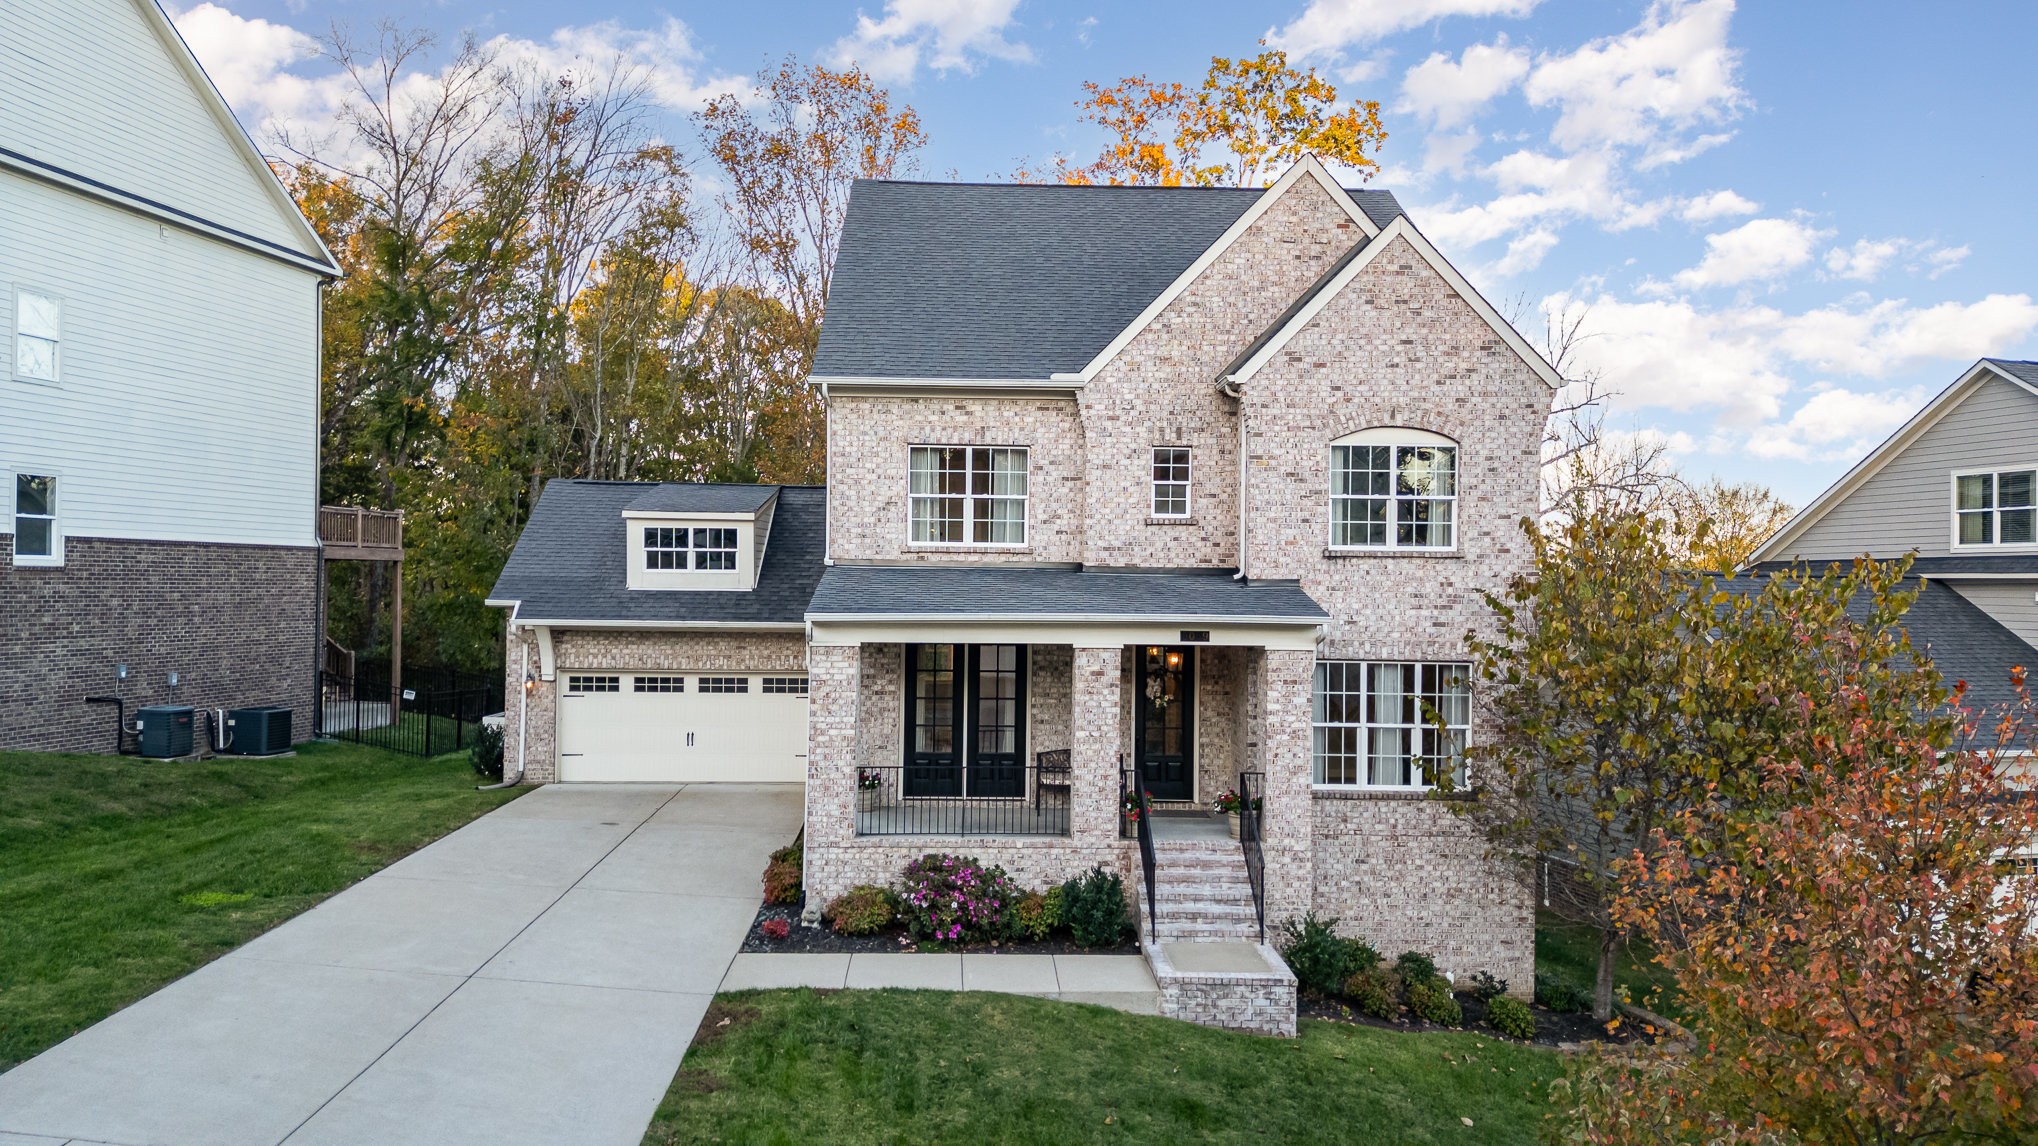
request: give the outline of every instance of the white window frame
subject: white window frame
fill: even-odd
[[[1028,548],[1031,536],[1030,519],[1030,447],[1023,445],[969,445],[930,443],[911,443],[908,448],[908,464],[906,468],[907,506],[906,537],[908,548],[964,549],[1018,551]],[[963,450],[964,492],[960,494],[938,493],[921,494],[912,491],[913,461],[921,451],[940,451]],[[1020,456],[1023,492],[1016,494],[977,493],[970,488],[976,455],[984,452],[1015,452]],[[962,528],[966,538],[961,541],[922,540],[916,536],[917,506],[923,502],[947,500],[959,497],[962,502]],[[1019,502],[1019,541],[974,541],[977,506],[999,501]]]
[[[1193,473],[1193,458],[1191,446],[1154,446],[1149,456],[1150,497],[1149,516],[1164,519],[1187,519],[1193,515],[1192,489]],[[1163,452],[1180,453],[1182,476],[1179,481],[1172,479],[1162,480],[1159,473],[1162,464],[1160,456]],[[1163,488],[1171,490],[1179,488],[1182,509],[1178,512],[1161,510]]]
[[[1415,552],[1420,553],[1449,553],[1457,551],[1464,528],[1459,512],[1463,452],[1457,440],[1433,432],[1402,427],[1366,429],[1334,440],[1326,448],[1327,549],[1340,553]],[[1447,496],[1402,494],[1397,478],[1400,449],[1439,448],[1451,450],[1451,491]],[[1339,493],[1338,451],[1353,448],[1385,448],[1389,450],[1388,490],[1384,495]],[[1450,508],[1449,543],[1420,545],[1403,543],[1398,539],[1403,507],[1419,502],[1447,504]],[[1339,542],[1337,505],[1342,501],[1383,501],[1387,501],[1382,544]]]
[[[1435,786],[1423,779],[1422,761],[1431,757],[1420,750],[1425,737],[1437,735],[1437,730],[1421,717],[1420,707],[1416,721],[1374,719],[1373,669],[1415,669],[1416,697],[1420,698],[1423,669],[1459,671],[1465,683],[1464,721],[1448,723],[1446,732],[1458,735],[1457,783],[1464,784],[1466,776],[1463,752],[1469,741],[1471,706],[1471,664],[1457,661],[1376,660],[1327,658],[1317,660],[1312,668],[1311,715],[1311,787],[1327,791],[1390,791],[1419,792],[1431,790]],[[1372,734],[1377,730],[1406,732],[1409,738],[1408,767],[1412,782],[1404,784],[1372,782]],[[1357,695],[1361,709],[1358,720],[1324,720],[1323,668],[1332,664],[1358,673],[1360,684]],[[1355,781],[1325,780],[1323,743],[1326,729],[1349,730],[1359,741]],[[1342,695],[1354,695],[1347,689]]]
[[[63,298],[58,294],[28,286],[17,286],[14,292],[10,326],[14,337],[10,346],[9,374],[17,380],[48,385],[58,383],[63,375]],[[56,312],[56,329],[51,334],[35,334],[24,331],[22,320],[24,299],[29,296],[48,301]],[[47,376],[24,371],[21,367],[21,345],[26,338],[49,343],[51,351],[51,370]]]
[[[738,571],[741,537],[735,526],[697,526],[645,524],[643,528],[643,558],[645,571],[655,573],[706,572],[725,573]],[[670,566],[655,564],[653,555],[678,554],[677,564]],[[677,545],[665,545],[663,534],[676,534]],[[726,544],[708,544],[726,540]]]
[[[1949,549],[1956,551],[1990,551],[2038,547],[2038,506],[2033,507],[2034,524],[2033,541],[2001,542],[2001,519],[2004,509],[2001,503],[2000,476],[2007,473],[2034,472],[2034,502],[2038,502],[2038,465],[2010,465],[1955,470],[1950,473],[1948,491],[1949,533]],[[1992,540],[1985,542],[1961,542],[1960,527],[1963,514],[1959,502],[1960,479],[1985,475],[1991,477],[1990,507],[1985,510],[1965,511],[1969,513],[1987,512],[1989,518]]]
[[[23,469],[12,472],[8,479],[10,547],[13,565],[23,567],[61,567],[65,562],[64,533],[62,523],[66,483],[61,474],[53,470],[33,470]],[[37,515],[24,515],[19,512],[19,482],[22,477],[42,477],[51,480],[51,513]],[[50,553],[41,555],[19,553],[20,521],[24,516],[49,522],[50,536]]]

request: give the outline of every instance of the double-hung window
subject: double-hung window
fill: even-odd
[[[58,380],[60,337],[60,302],[56,297],[23,289],[16,292],[14,371],[17,377],[46,381]]]
[[[1157,447],[1153,449],[1151,514],[1155,517],[1184,518],[1189,516],[1190,450],[1186,447]]]
[[[1463,757],[1470,720],[1470,677],[1468,665],[1450,663],[1323,661],[1316,665],[1312,714],[1314,783],[1324,787],[1422,788],[1431,786],[1431,776],[1447,773],[1462,778]]]
[[[1027,542],[1028,456],[1025,447],[913,446],[909,458],[910,541],[915,544],[948,545],[1022,546]]]
[[[1955,539],[1959,546],[2030,544],[2038,540],[2038,471],[2023,469],[2003,471],[1955,474],[1954,487]]]
[[[17,474],[15,487],[14,530],[14,557],[18,563],[53,563],[59,559],[57,521],[57,481],[55,477]]]
[[[732,570],[736,569],[737,529],[718,527],[700,528],[649,526],[644,528],[645,567],[649,570]]]
[[[1365,440],[1331,445],[1331,543],[1332,548],[1453,549],[1457,490],[1457,447],[1439,442]],[[1370,440],[1375,435],[1368,433],[1353,437]]]

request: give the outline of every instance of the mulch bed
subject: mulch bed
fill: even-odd
[[[1389,1022],[1366,1015],[1342,1003],[1307,993],[1297,1000],[1300,1016],[1400,1031],[1465,1031],[1503,1040],[1508,1038],[1484,1025],[1486,1003],[1471,993],[1455,993],[1465,1019],[1461,1028],[1439,1027],[1405,1012],[1401,1020]],[[1655,1036],[1642,1029],[1642,1024],[1624,1016],[1610,1032],[1587,1013],[1553,1011],[1533,1003],[1530,1007],[1537,1026],[1533,1044],[1552,1047],[1591,1042],[1621,1044],[1655,1040]]]
[[[1070,954],[1133,955],[1140,954],[1136,941],[1130,939],[1114,947],[1080,948],[1065,937],[1043,941],[1020,940],[997,944],[920,944],[898,926],[867,936],[843,936],[826,927],[804,927],[800,923],[801,906],[766,904],[761,906],[740,950],[746,953],[810,953],[814,954],[905,953],[1035,954],[1065,955]],[[791,930],[786,939],[774,941],[765,938],[762,931],[764,922],[775,919],[788,921]]]

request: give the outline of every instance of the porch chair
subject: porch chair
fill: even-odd
[[[1040,809],[1041,795],[1045,789],[1053,788],[1062,793],[1064,800],[1068,799],[1072,790],[1071,748],[1040,752],[1036,754],[1036,776],[1033,801],[1036,812]]]

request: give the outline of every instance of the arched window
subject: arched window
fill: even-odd
[[[1447,550],[1454,548],[1457,487],[1457,445],[1452,439],[1427,431],[1403,428],[1373,428],[1348,435],[1332,443],[1330,464],[1331,526],[1330,546],[1335,549],[1402,549]]]

